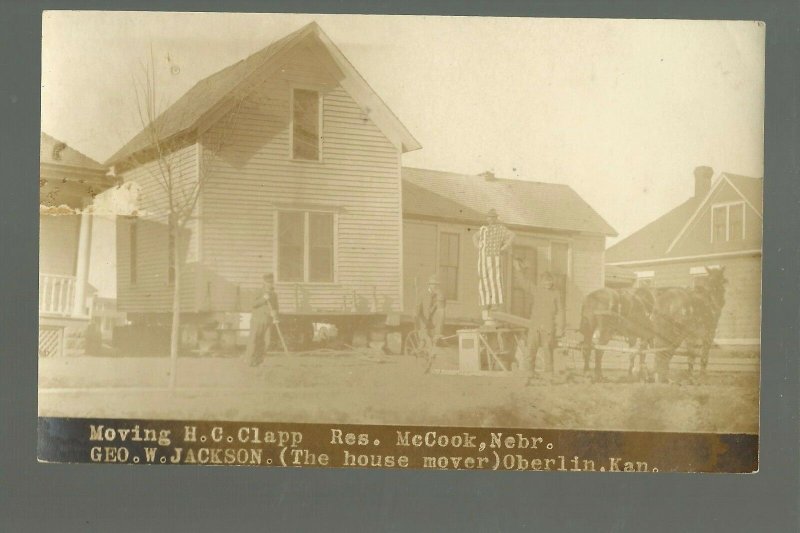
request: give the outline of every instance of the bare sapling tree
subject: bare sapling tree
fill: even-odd
[[[187,266],[186,254],[182,252],[190,237],[193,222],[197,220],[198,201],[205,186],[212,174],[214,160],[226,147],[225,141],[232,131],[241,106],[247,96],[231,96],[222,108],[226,111],[215,124],[213,130],[201,136],[196,128],[192,131],[181,131],[173,122],[183,124],[183,117],[170,115],[164,112],[169,108],[158,101],[160,95],[153,52],[151,47],[149,65],[142,64],[142,77],[133,81],[138,113],[147,148],[138,152],[132,157],[134,165],[145,169],[150,178],[158,185],[159,193],[139,216],[150,216],[161,222],[166,222],[168,237],[168,280],[172,288],[169,387],[175,388],[177,381],[177,370],[181,341],[181,293],[182,275]]]

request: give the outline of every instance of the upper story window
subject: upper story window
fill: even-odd
[[[334,213],[288,210],[278,212],[278,225],[277,260],[278,282],[334,282]]]
[[[712,221],[711,242],[722,242],[742,240],[745,238],[745,217],[744,202],[738,202],[734,203],[713,205],[712,209]]]
[[[315,161],[320,159],[321,100],[319,91],[303,89],[292,89],[292,158],[299,160],[310,160]]]

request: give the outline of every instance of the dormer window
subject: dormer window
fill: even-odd
[[[743,240],[745,237],[745,218],[744,201],[724,204],[717,204],[712,207],[711,236],[711,243]]]
[[[320,160],[321,102],[320,93],[317,91],[297,88],[292,90],[292,159],[316,161]]]

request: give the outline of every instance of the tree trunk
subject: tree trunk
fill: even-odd
[[[180,283],[181,279],[180,242],[180,227],[174,222],[170,224],[169,232],[172,232],[174,245],[172,252],[174,264],[173,296],[171,333],[170,348],[170,359],[169,388],[173,389],[176,387],[177,375],[178,355],[180,344]]]

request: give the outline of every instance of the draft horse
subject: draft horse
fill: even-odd
[[[702,374],[706,371],[710,349],[713,345],[720,316],[725,303],[725,288],[727,281],[724,275],[724,268],[706,268],[706,276],[698,279],[693,288],[667,288],[659,290],[652,313],[652,320],[656,353],[656,373],[658,382],[669,382],[669,364],[676,350],[685,342],[687,348],[689,372],[693,371],[695,359],[699,354]]]
[[[645,353],[641,350],[652,342],[652,326],[650,318],[655,302],[655,292],[648,288],[617,289],[605,288],[591,292],[584,300],[581,311],[581,322],[579,330],[583,336],[582,349],[585,374],[590,371],[591,353],[595,353],[594,376],[595,381],[603,381],[602,364],[603,350],[596,347],[595,340],[601,345],[607,344],[614,335],[624,336],[630,347],[639,346],[640,372],[646,377]],[[633,372],[635,353],[630,356],[629,375]]]

